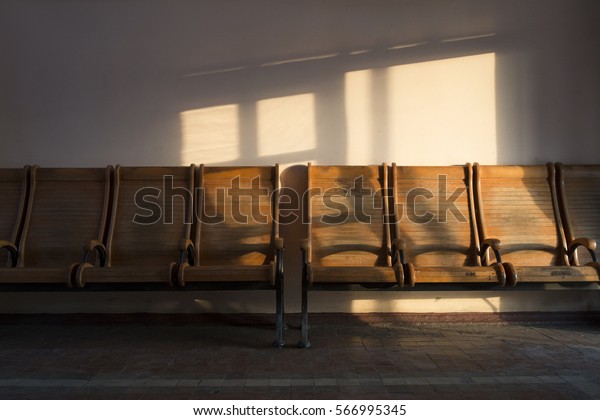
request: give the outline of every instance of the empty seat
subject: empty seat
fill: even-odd
[[[283,239],[279,237],[279,165],[271,166],[245,167],[211,167],[200,165],[198,172],[198,183],[199,187],[196,202],[194,231],[192,243],[188,244],[188,258],[181,264],[178,277],[179,285],[183,287],[190,283],[212,283],[223,289],[243,289],[248,287],[275,288],[276,331],[275,346],[283,346]]]
[[[177,263],[182,260],[186,250],[186,243],[189,239],[192,223],[194,180],[195,165],[188,167],[116,167],[115,171],[110,221],[106,241],[106,264],[100,268],[88,263],[80,265],[76,274],[76,282],[79,287],[83,287],[88,283],[162,283],[172,286],[177,274]]]
[[[309,347],[308,330],[308,291],[311,286],[317,284],[337,285],[342,284],[369,284],[373,286],[392,285],[403,282],[403,271],[401,265],[392,265],[391,242],[388,220],[387,179],[387,166],[317,166],[308,164],[308,238],[302,243],[303,265],[302,294],[302,338],[299,346]]]
[[[583,265],[593,262],[597,262],[597,242],[600,238],[600,165],[564,165],[556,164],[560,208],[571,265]]]
[[[102,246],[109,200],[112,167],[102,168],[41,168],[34,166],[31,170],[27,209],[18,248],[18,260],[15,268],[0,269],[0,278],[3,283],[61,283],[71,286],[74,269],[78,264],[87,260],[90,265],[102,263],[103,255],[93,255],[89,252],[93,248]]]
[[[413,285],[417,283],[487,283],[505,285],[506,277],[503,266],[496,261],[489,266],[482,266],[479,239],[477,235],[472,193],[472,167],[469,163],[465,166],[398,166],[392,164],[393,181],[395,246],[393,252],[397,252],[406,269],[406,281]]]
[[[514,285],[518,282],[597,282],[600,274],[596,267],[579,267],[569,266],[566,243],[559,212],[554,179],[555,175],[554,165],[510,166],[482,166],[474,164],[475,190],[480,241],[484,250],[488,248],[495,253],[486,253],[484,260],[503,262],[507,275],[507,281]]]

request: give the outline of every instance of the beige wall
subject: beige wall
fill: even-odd
[[[283,164],[282,183],[302,189],[303,164],[309,161],[325,164],[350,164],[392,162],[403,164],[461,164],[468,161],[492,164],[530,164],[551,161],[598,164],[600,157],[600,27],[600,2],[592,0],[321,1],[260,0],[256,1],[81,1],[1,0],[0,9],[0,166],[44,165],[58,166],[217,164]],[[314,295],[312,309],[368,311],[571,310],[600,308],[598,291],[571,292],[558,306],[551,293],[512,292],[503,294],[450,292],[408,293],[399,300],[390,294]],[[131,293],[53,297],[53,303],[43,295],[3,294],[0,299],[4,311],[101,310],[116,301],[127,311],[180,310],[271,311],[270,301],[265,298],[250,307],[227,305],[227,295],[213,294],[203,301],[199,296]],[[284,228],[287,244],[287,300],[290,311],[298,311],[299,264],[298,241],[304,235],[302,225]]]

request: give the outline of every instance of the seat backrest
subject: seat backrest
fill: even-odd
[[[12,169],[4,168],[0,169],[0,240],[4,240],[9,241],[17,246],[20,238],[23,220],[25,215],[25,208],[27,201],[27,193],[29,172],[30,168],[27,167],[19,169]],[[4,267],[9,263],[8,258],[8,253],[5,249],[0,249],[0,267]]]
[[[558,205],[554,180],[554,165],[510,166],[482,166],[475,164],[474,169],[478,228],[481,242],[485,238],[495,238],[501,241],[501,253],[504,261],[523,266],[545,266],[566,264],[566,254],[563,231],[558,211]]]
[[[562,219],[566,237],[569,243],[577,238],[590,238],[600,242],[600,165],[565,165],[557,164],[558,189],[561,207]],[[583,249],[579,249],[577,255],[580,265],[592,261],[591,257],[588,252]]]
[[[309,238],[311,245],[311,260],[313,264],[329,266],[391,266],[389,225],[387,223],[387,166],[317,166],[308,164],[308,197]]]
[[[198,169],[199,187],[197,198],[196,221],[194,229],[194,239],[197,255],[197,265],[260,265],[267,264],[274,259],[274,239],[278,234],[278,215],[279,169],[278,165],[272,166],[242,167],[210,167],[202,165]]]
[[[115,167],[114,197],[111,213],[111,220],[107,242],[107,265],[116,266],[157,265],[167,265],[178,260],[180,241],[190,237],[193,215],[193,198],[195,165],[187,167]]]
[[[20,246],[19,267],[67,268],[71,264],[83,261],[85,245],[92,239],[102,240],[104,235],[109,201],[112,167],[102,168],[43,168],[34,166],[31,170],[29,201]]]
[[[405,260],[419,266],[476,266],[481,264],[478,257],[479,243],[477,235],[472,198],[472,169],[470,164],[463,166],[397,166],[392,166],[393,174],[394,216],[396,237],[405,240]]]

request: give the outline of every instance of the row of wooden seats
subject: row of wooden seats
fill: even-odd
[[[308,290],[314,285],[360,284],[374,287],[424,283],[475,283],[505,286],[525,282],[599,282],[599,270],[593,238],[600,237],[600,166],[489,166],[471,165],[447,167],[367,166],[317,166],[308,164],[308,238],[302,243],[302,345],[308,345]],[[44,168],[0,169],[0,257],[7,265],[0,269],[0,284],[60,283],[79,288],[92,284],[162,283],[183,288],[190,283],[215,284],[219,287],[275,287],[276,300],[276,345],[283,344],[283,240],[279,236],[279,166],[251,167],[191,167]]]
[[[176,284],[183,288],[189,283],[214,283],[225,288],[232,284],[235,288],[263,286],[276,289],[276,345],[283,345],[283,240],[279,236],[279,166],[251,167],[160,167],[54,168],[26,167],[22,169],[0,169],[0,240],[0,255],[5,267],[0,269],[0,282],[9,284],[56,283],[82,288],[87,284],[163,283],[172,286]],[[248,216],[242,224],[238,215],[261,214],[260,221]],[[231,194],[232,181],[240,194]],[[231,211],[234,205],[240,212]]]
[[[311,194],[307,202],[309,217],[308,238],[301,243],[303,256],[301,346],[308,346],[308,290],[314,285],[360,284],[371,287],[423,283],[486,283],[502,286],[519,282],[599,282],[600,267],[595,253],[596,239],[600,237],[600,166],[579,166],[555,164],[532,166],[496,166],[472,165],[445,167],[403,166],[316,166],[308,164],[308,190]]]

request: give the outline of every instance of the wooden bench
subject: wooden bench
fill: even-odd
[[[464,166],[398,166],[392,165],[394,209],[394,228],[395,236],[393,253],[397,253],[405,268],[405,279],[413,286],[417,283],[489,283],[504,286],[506,278],[503,266],[497,262],[493,262],[488,266],[482,266],[480,245],[476,227],[472,182],[472,166],[468,164]]]
[[[196,197],[195,218],[192,240],[187,243],[187,257],[179,267],[178,283],[181,288],[191,283],[213,283],[219,288],[238,288],[253,287],[275,289],[276,328],[274,346],[283,347],[284,312],[283,291],[283,255],[284,243],[279,234],[279,165],[256,167],[209,167],[200,165],[197,182],[199,187]]]
[[[183,260],[190,237],[192,222],[195,165],[187,167],[115,167],[112,201],[105,243],[92,243],[88,248],[89,252],[99,251],[106,254],[105,263],[97,265],[88,262],[80,265],[76,272],[76,283],[79,288],[89,283],[114,284],[137,283],[163,283],[172,287],[177,276],[177,263]]]
[[[597,241],[600,237],[600,165],[563,165],[557,162],[557,184],[559,196],[559,202],[565,233],[570,265],[583,265],[598,262],[597,251]]]
[[[308,293],[315,285],[338,290],[348,285],[387,289],[422,283],[515,285],[519,282],[590,283],[600,281],[595,238],[600,237],[600,166],[586,165],[483,166],[429,167],[373,165],[369,166],[321,166],[308,164],[308,238],[302,241],[301,347],[310,347],[308,332]],[[121,291],[124,284],[161,284],[193,290],[207,284],[208,289],[275,289],[275,346],[283,346],[284,314],[283,240],[279,235],[279,166],[215,167],[184,167],[46,168],[0,169],[0,283],[15,285],[32,284],[64,284],[81,288],[91,283],[108,284]]]
[[[1,283],[25,284],[30,283],[60,283],[72,286],[73,274],[77,265],[85,261],[88,256],[84,251],[86,244],[103,241],[104,230],[109,198],[110,179],[113,167],[101,168],[40,168],[35,166],[31,168],[25,215],[18,243],[18,258],[11,268],[0,270]]]
[[[0,267],[9,267],[16,266],[18,259],[18,249],[21,232],[25,214],[25,208],[27,201],[28,186],[31,167],[27,166],[22,169],[0,169]]]
[[[284,313],[283,294],[283,239],[279,237],[279,166],[259,167],[191,167],[121,167],[101,169],[50,169],[34,167],[30,170],[1,170],[0,188],[3,222],[2,229],[9,238],[1,243],[4,253],[9,248],[11,256],[3,255],[3,262],[10,262],[10,267],[0,268],[0,283],[22,284],[29,283],[60,283],[83,288],[91,284],[112,285],[112,290],[131,290],[130,285],[147,288],[153,283],[185,287],[186,283],[212,283],[231,289],[244,289],[245,284],[276,289],[276,346],[283,346]],[[201,186],[195,200],[196,185]]]
[[[596,282],[600,280],[598,266],[590,266],[578,267],[569,265],[569,258],[573,248],[568,251],[559,210],[555,181],[555,169],[553,164],[526,166],[484,166],[475,164],[474,168],[476,201],[479,237],[483,248],[485,262],[495,261],[504,263],[508,284],[515,285],[519,282]],[[584,240],[579,245],[583,246],[592,244],[591,240]]]
[[[403,270],[399,262],[394,265],[392,260],[390,231],[388,220],[388,170],[386,165],[376,166],[318,166],[308,163],[308,238],[302,241],[302,295],[301,336],[300,347],[310,347],[308,332],[308,290],[315,284],[339,285],[344,284],[369,284],[375,286],[382,286],[403,283]]]

